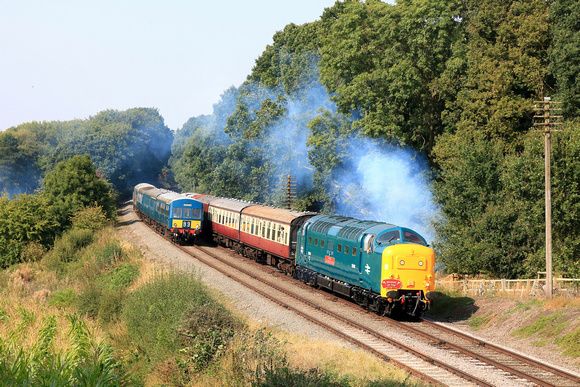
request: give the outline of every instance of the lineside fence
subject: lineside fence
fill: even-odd
[[[481,279],[471,278],[454,274],[436,281],[436,285],[446,289],[460,292],[467,296],[480,296],[488,294],[503,294],[521,297],[546,297],[546,280],[544,272],[539,272],[537,279],[519,279],[515,280],[499,279]],[[576,298],[580,297],[580,279],[573,279],[558,277],[553,277],[553,296]]]

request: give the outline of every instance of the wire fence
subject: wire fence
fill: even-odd
[[[541,276],[543,273],[539,273],[538,278],[532,279],[519,279],[515,280],[501,279],[478,279],[466,277],[455,274],[448,276],[443,279],[436,281],[436,285],[444,288],[450,290],[458,291],[468,296],[479,296],[489,294],[496,294],[500,293],[520,297],[546,297],[546,278]],[[555,296],[576,298],[580,296],[580,279],[574,279],[557,277],[553,279],[553,295]]]

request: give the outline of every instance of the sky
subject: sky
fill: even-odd
[[[272,41],[273,35],[290,23],[299,25],[318,20],[326,8],[333,6],[336,0],[156,0],[0,0],[0,131],[30,121],[64,121],[89,118],[106,109],[123,110],[136,107],[157,107],[168,128],[179,130],[189,118],[212,113],[212,106],[219,101],[221,94],[232,86],[239,87],[251,72],[256,60]]]

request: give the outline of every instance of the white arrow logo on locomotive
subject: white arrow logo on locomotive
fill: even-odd
[[[371,269],[369,265],[367,263],[365,267],[365,273],[366,271],[367,275],[369,275],[371,270],[369,269]]]

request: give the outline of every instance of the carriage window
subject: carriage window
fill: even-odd
[[[173,212],[173,217],[177,218],[181,218],[182,216],[182,211],[183,209],[179,207],[174,207]]]

